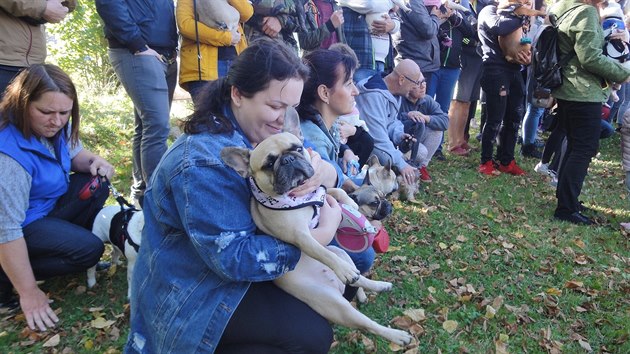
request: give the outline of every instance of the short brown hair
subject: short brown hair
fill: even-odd
[[[78,142],[79,127],[80,123],[79,104],[76,89],[70,77],[61,69],[55,65],[47,64],[37,64],[25,69],[16,76],[7,88],[4,97],[0,103],[0,129],[2,129],[10,123],[14,124],[24,137],[29,138],[32,134],[32,130],[29,117],[27,116],[28,108],[31,103],[40,99],[42,95],[48,92],[57,92],[62,93],[69,97],[73,102],[69,123],[71,123],[70,143],[75,144]],[[59,133],[67,134],[67,124]]]

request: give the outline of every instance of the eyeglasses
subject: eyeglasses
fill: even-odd
[[[423,85],[426,84],[426,79],[423,78],[422,80],[414,80],[405,75],[400,73],[396,71],[396,73],[404,78],[409,81],[413,83],[417,86]]]

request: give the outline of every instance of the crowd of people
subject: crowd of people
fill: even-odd
[[[428,165],[435,158],[471,155],[470,126],[479,102],[481,109],[479,174],[488,179],[502,173],[521,177],[526,173],[517,162],[516,146],[521,139],[521,157],[540,159],[534,171],[549,175],[556,187],[555,219],[582,225],[592,224],[579,198],[589,165],[599,146],[599,140],[614,133],[613,123],[621,127],[626,185],[630,193],[630,110],[624,110],[630,99],[630,69],[602,49],[613,38],[629,38],[622,18],[611,34],[603,34],[603,9],[625,7],[614,0],[561,0],[555,4],[478,0],[457,4],[435,0],[407,0],[408,10],[394,5],[386,12],[373,14],[364,2],[320,0],[294,1],[226,1],[239,18],[235,25],[222,20],[224,13],[213,13],[212,20],[201,18],[196,0],[155,0],[95,0],[97,10],[103,21],[110,60],[116,74],[134,104],[133,175],[131,199],[145,214],[145,226],[131,287],[131,330],[125,351],[138,353],[196,351],[231,353],[327,352],[333,339],[330,324],[318,313],[270,282],[296,267],[301,255],[299,249],[258,231],[249,210],[250,194],[247,181],[221,161],[221,149],[230,146],[254,147],[267,137],[282,131],[287,113],[296,109],[315,174],[289,193],[292,197],[308,194],[321,186],[339,187],[361,183],[361,168],[373,154],[384,165],[390,164],[406,184],[432,181]],[[84,270],[98,263],[104,244],[90,232],[94,218],[107,199],[106,179],[114,175],[113,165],[83,148],[79,138],[80,118],[76,90],[70,78],[57,66],[45,64],[44,24],[60,22],[71,9],[67,1],[10,1],[0,4],[0,43],[15,50],[0,52],[0,189],[5,197],[0,199],[0,306],[20,306],[30,328],[46,330],[59,320],[35,280]],[[568,59],[562,68],[563,84],[552,92],[556,104],[550,109],[532,104],[531,51],[522,50],[514,57],[508,56],[505,38],[516,31],[522,32],[520,46],[533,38],[547,16],[530,16],[532,8],[557,18],[559,52]],[[183,122],[184,135],[167,148],[170,109],[179,64],[179,85],[193,97],[194,113]],[[332,199],[326,199],[313,235],[322,245],[334,244],[333,236],[341,219],[340,206]],[[371,249],[350,255],[360,273],[368,273],[376,256]],[[552,131],[542,153],[536,131],[543,125]],[[14,39],[18,30],[31,38],[29,48]],[[87,199],[77,192],[88,183],[97,183]],[[356,291],[348,288],[344,295],[351,299]],[[609,96],[614,85],[617,97]]]

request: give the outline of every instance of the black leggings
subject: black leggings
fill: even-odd
[[[333,340],[333,332],[331,326],[327,320],[318,314],[304,303],[280,289],[271,282],[260,282],[252,284],[229,321],[217,348],[216,353],[221,354],[239,354],[324,353],[328,353]]]

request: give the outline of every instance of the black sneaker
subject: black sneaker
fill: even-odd
[[[579,212],[573,212],[575,213],[567,214],[554,214],[554,218],[559,220],[564,221],[570,222],[577,225],[594,225],[593,221]]]
[[[522,145],[521,150],[521,154],[523,157],[541,159],[542,157],[542,152],[541,152],[535,148],[537,147],[533,144],[525,144],[527,145]]]
[[[442,151],[439,150],[434,153],[433,158],[439,161],[446,161],[446,158],[442,152]]]

